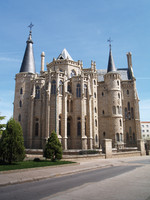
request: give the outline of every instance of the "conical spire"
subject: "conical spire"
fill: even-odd
[[[33,52],[33,48],[32,43],[33,45],[32,37],[32,33],[31,29],[33,25],[32,26],[32,22],[29,27],[30,27],[30,30],[28,40],[25,42],[27,43],[25,52],[24,56],[20,70],[20,72],[24,72],[35,73],[35,65]]]
[[[108,62],[107,73],[110,72],[116,71],[116,69],[113,58],[111,48],[111,44],[109,45],[110,47],[109,58]]]

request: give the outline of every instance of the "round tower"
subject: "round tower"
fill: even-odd
[[[116,70],[112,55],[111,48],[110,49],[108,65],[107,73],[104,76],[104,81],[106,85],[107,89],[107,111],[106,115],[107,117],[106,121],[107,119],[106,125],[107,123],[107,130],[109,139],[112,139],[112,143],[113,147],[117,147],[121,146],[122,147],[124,139],[123,136],[123,124],[122,107],[122,103],[121,84],[121,78],[120,74]]]

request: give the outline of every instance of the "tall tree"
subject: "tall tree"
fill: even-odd
[[[24,159],[25,155],[24,141],[23,136],[22,129],[18,121],[17,123],[12,117],[8,122],[6,126],[6,130],[3,131],[1,140],[0,141],[0,158],[4,160],[3,161],[11,163],[15,161],[21,161]]]
[[[54,130],[51,134],[50,138],[49,138],[47,143],[46,143],[44,151],[43,150],[44,157],[51,159],[51,161],[60,160],[62,157],[62,146],[59,140],[55,131]]]

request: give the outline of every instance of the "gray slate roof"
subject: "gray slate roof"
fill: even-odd
[[[118,68],[116,71],[121,75],[121,79],[124,80],[130,80],[131,78],[129,75],[128,68]],[[97,70],[98,78],[98,82],[104,81],[104,76],[107,72],[107,70],[105,69],[99,69],[101,70]]]
[[[20,72],[24,72],[35,73],[35,65],[33,52],[33,48],[32,44],[33,44],[32,38],[31,31],[30,32],[29,37],[27,41],[25,42],[27,43],[25,52],[24,56],[20,70]]]

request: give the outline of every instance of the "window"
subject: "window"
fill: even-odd
[[[123,139],[123,135],[124,134],[120,133],[120,141],[124,140]]]
[[[35,124],[35,136],[38,136],[39,132],[39,125],[38,120]]]
[[[125,109],[125,118],[127,119],[128,118],[127,109],[126,107]]]
[[[54,80],[52,80],[51,85],[51,94],[56,94],[56,81]]]
[[[112,109],[113,110],[113,114],[116,114],[116,107],[114,105]]]
[[[117,132],[116,137],[117,142],[119,142],[119,132],[118,134]]]
[[[149,132],[149,130],[146,131]]]
[[[97,113],[97,110],[95,106],[95,113]]]
[[[35,97],[36,99],[40,99],[40,87],[38,86],[36,86]]]
[[[96,98],[96,93],[94,93],[94,98]]]
[[[145,130],[142,130],[142,132],[145,132]]]
[[[61,116],[59,116],[59,135],[61,135]]]
[[[87,129],[86,126],[86,116],[85,118],[85,136],[86,134]]]
[[[81,97],[81,86],[78,82],[76,89],[76,97]]]
[[[135,134],[134,132],[133,134],[133,141],[135,142],[136,139]]]
[[[22,106],[22,101],[20,100],[19,105],[20,109]]]
[[[20,94],[23,94],[23,89],[21,87],[20,91]]]
[[[131,109],[131,118],[134,119],[134,111],[132,106]]]
[[[118,105],[117,108],[117,113],[120,114],[120,109]]]
[[[130,111],[130,102],[128,102],[128,111]]]
[[[73,101],[71,99],[71,112],[73,112]]]
[[[120,100],[120,93],[118,93],[118,97]]]
[[[70,136],[71,134],[71,118],[69,116],[67,119],[67,136]]]
[[[96,85],[96,80],[94,80],[94,85]]]
[[[84,94],[86,98],[87,96],[87,91],[88,93],[87,89],[87,86],[88,85],[84,84]]]
[[[120,118],[120,126],[122,126],[122,122]]]
[[[104,96],[104,93],[102,91],[102,96]]]
[[[63,82],[61,80],[59,83],[59,93],[62,94],[63,94]]]
[[[103,136],[105,139],[106,134],[107,133],[103,132]]]
[[[75,70],[72,70],[70,74],[70,78],[73,78],[71,77],[76,76],[76,74]]]
[[[146,125],[147,129],[149,126],[150,125]]]
[[[68,83],[68,89],[67,87],[68,92],[72,93],[70,92],[72,92],[71,85],[72,84]]]
[[[80,136],[81,136],[81,120],[80,122],[81,118],[79,116],[77,119],[77,135]]]
[[[67,100],[67,112],[69,112],[69,100]]]
[[[145,135],[142,136],[145,137]]]
[[[96,144],[98,141],[98,137],[96,133]]]
[[[129,95],[129,90],[127,90],[127,95]]]
[[[117,81],[117,85],[119,86],[119,81]]]
[[[97,120],[95,118],[95,125],[97,128]]]
[[[19,122],[21,122],[21,114],[19,114],[18,119]]]
[[[105,113],[103,109],[102,113],[104,116]]]
[[[129,139],[129,135],[130,134],[126,133],[126,140],[128,143]]]
[[[149,137],[149,134],[146,136]]]

